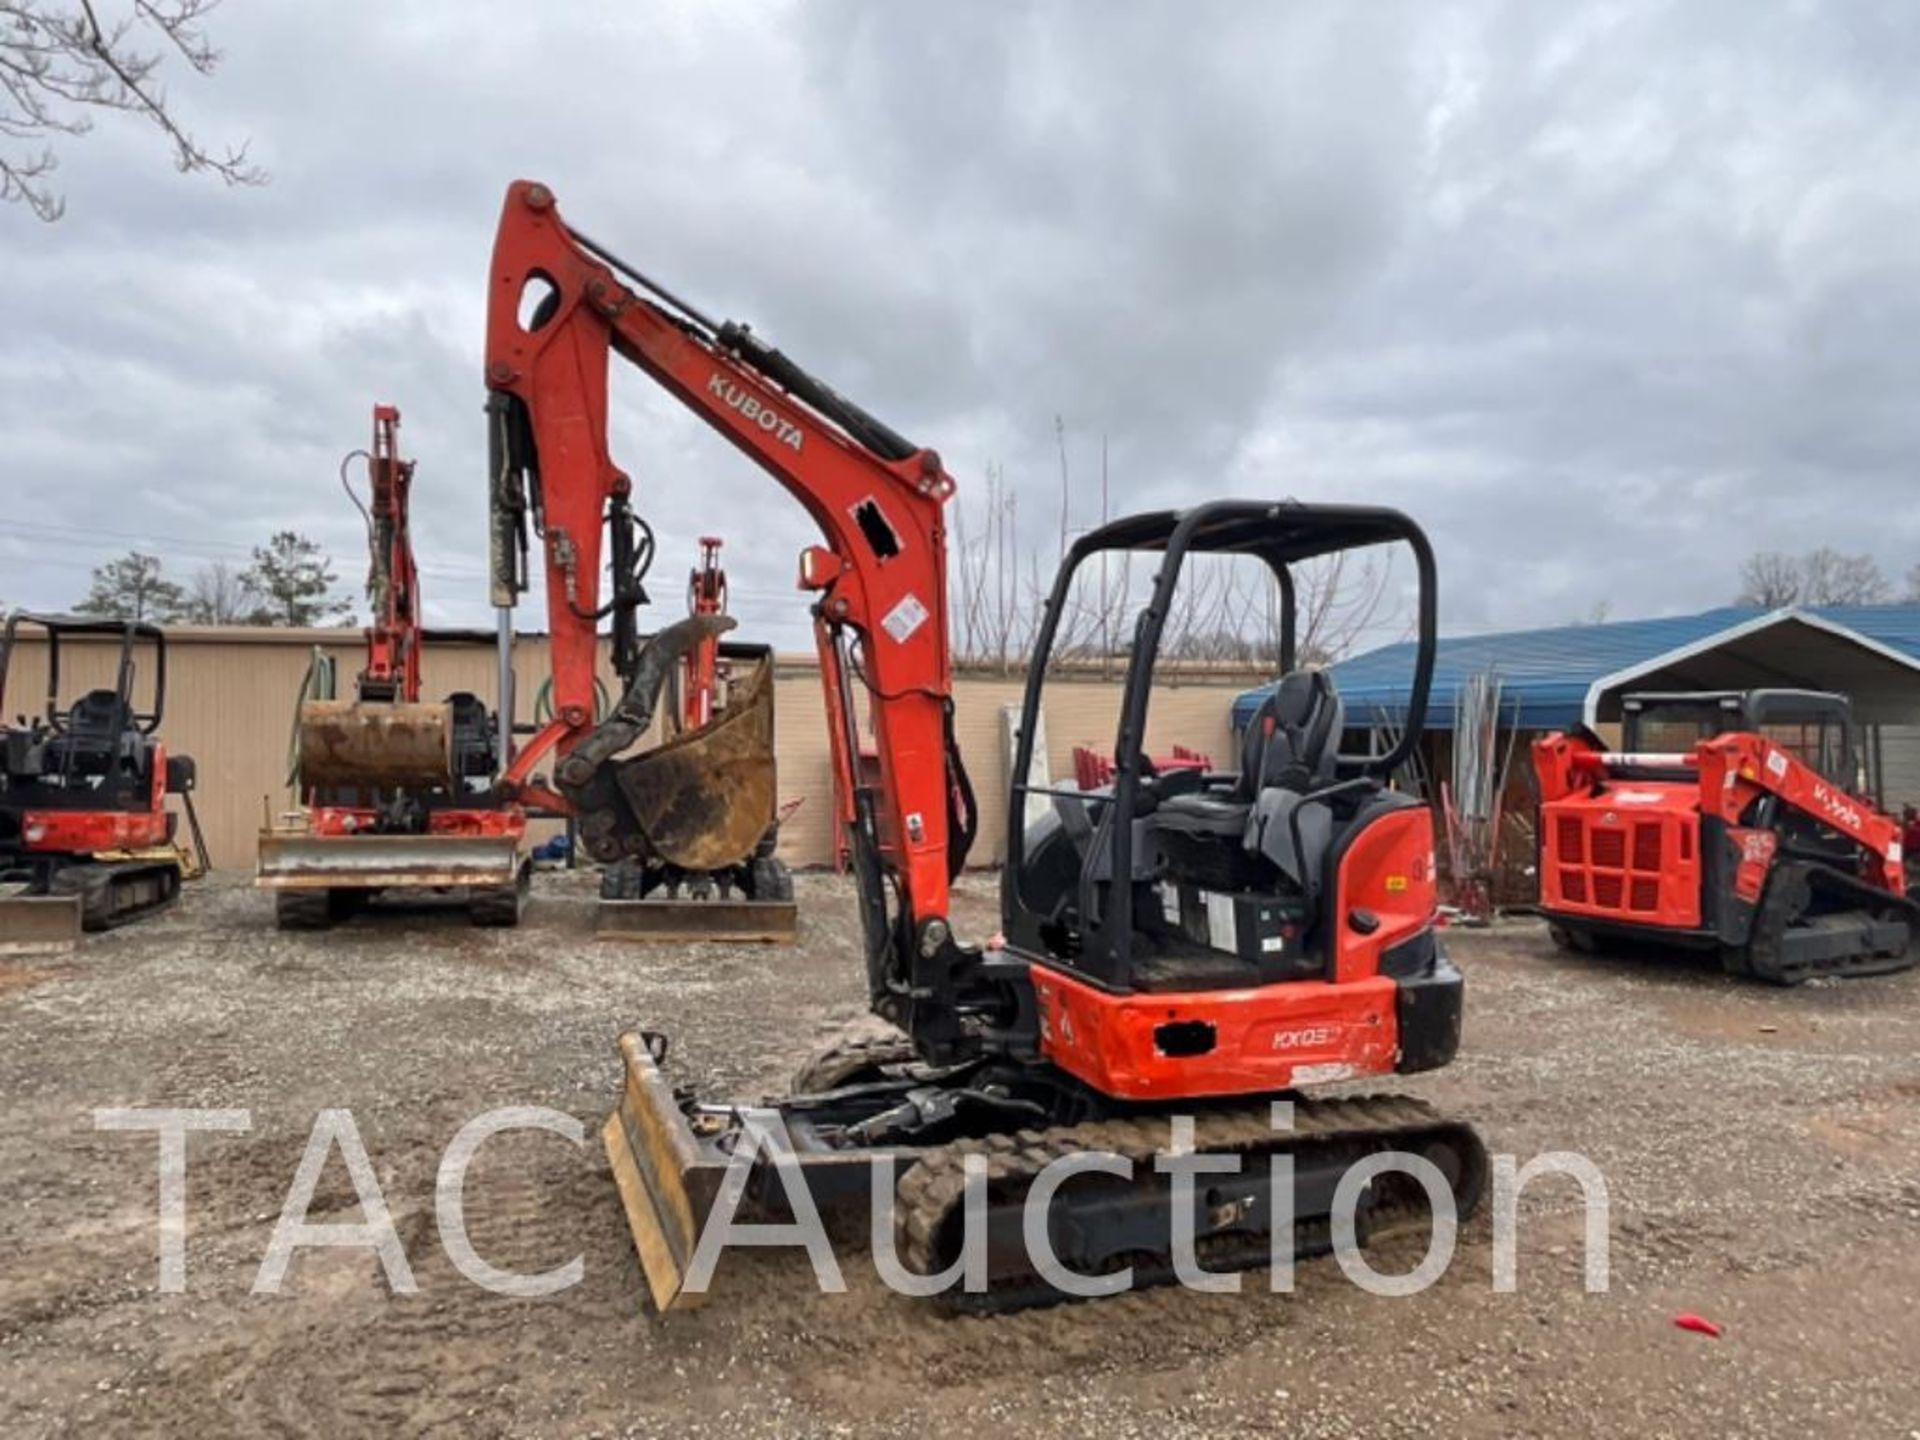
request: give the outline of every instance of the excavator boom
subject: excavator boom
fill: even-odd
[[[608,452],[608,371],[613,355],[641,370],[771,475],[813,516],[826,541],[802,555],[800,585],[815,593],[830,711],[845,728],[856,722],[849,686],[859,679],[882,757],[880,794],[863,797],[859,814],[872,985],[902,1017],[921,998],[949,999],[948,888],[972,833],[972,815],[952,733],[943,510],[955,487],[935,453],[907,442],[738,324],[714,322],[567,225],[546,186],[521,180],[509,188],[493,250],[485,369],[491,425],[494,604],[509,607],[529,585],[526,547],[541,545],[553,668],[553,720],[519,750],[503,781],[509,792],[575,814],[587,849],[605,862],[652,850],[642,808],[680,814],[725,766],[701,764],[697,732],[684,737],[671,772],[645,755],[617,775],[615,759],[653,724],[663,683],[681,658],[717,637],[723,617],[696,614],[638,651],[631,611],[643,596],[633,569],[632,483]],[[600,622],[610,615],[625,697],[596,725],[592,691]],[[707,806],[695,828],[741,832],[729,808],[761,816],[772,798],[752,785],[735,788],[729,806]],[[605,536],[612,535],[612,595],[602,600]],[[554,758],[557,791],[535,775]],[[835,753],[853,753],[850,737],[835,736]],[[897,913],[886,912],[888,889],[899,896]]]

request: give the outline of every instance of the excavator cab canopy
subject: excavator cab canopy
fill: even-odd
[[[1278,777],[1258,773],[1278,748],[1250,743],[1225,774],[1158,774],[1145,745],[1154,674],[1188,555],[1245,555],[1265,563],[1279,592],[1276,645],[1281,678],[1263,711],[1263,741],[1279,729],[1299,772],[1285,778],[1290,808],[1358,804],[1408,759],[1423,730],[1437,643],[1436,565],[1427,536],[1407,515],[1387,508],[1224,500],[1186,510],[1150,512],[1117,520],[1083,535],[1062,559],[1030,658],[1015,757],[1003,892],[1004,930],[1015,949],[1067,959],[1106,986],[1129,989],[1140,979],[1134,906],[1152,903],[1152,889],[1162,876],[1165,833],[1180,814],[1182,829],[1240,833],[1250,808]],[[1299,666],[1296,566],[1327,556],[1389,544],[1410,550],[1417,579],[1415,658],[1406,721],[1397,743],[1384,753],[1341,754],[1342,711],[1329,672]],[[1075,575],[1089,560],[1115,551],[1163,554],[1147,600],[1135,619],[1114,747],[1112,784],[1096,793],[1034,782],[1033,760],[1047,679],[1064,618],[1073,608]],[[1306,891],[1317,886],[1320,846],[1297,845],[1291,858]],[[1237,869],[1237,841],[1212,847]],[[1215,884],[1239,889],[1241,876],[1222,874]],[[1033,826],[1022,822],[1033,811],[1051,810]]]
[[[157,732],[163,715],[166,684],[166,637],[159,627],[149,622],[112,619],[92,619],[16,612],[9,617],[0,640],[0,721],[6,713],[6,684],[23,626],[31,626],[43,635],[46,647],[47,682],[42,719],[51,730],[61,733],[73,725],[81,712],[92,719],[111,710],[144,736]],[[106,637],[119,639],[119,651],[113,690],[97,689],[77,698],[62,696],[61,659],[63,638]],[[135,693],[136,652],[142,644],[152,647],[153,661],[150,709],[139,710]]]

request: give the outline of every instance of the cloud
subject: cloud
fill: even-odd
[[[481,327],[492,224],[510,178],[545,178],[579,225],[710,311],[745,321],[911,438],[941,450],[976,514],[990,464],[1022,493],[1029,543],[1051,554],[1060,415],[1074,463],[1073,525],[1093,522],[1104,439],[1116,511],[1232,493],[1402,504],[1436,535],[1450,629],[1560,622],[1608,601],[1621,617],[1723,603],[1749,550],[1831,543],[1904,574],[1920,546],[1908,459],[1920,450],[1910,338],[1920,317],[1920,97],[1911,90],[1920,26],[1906,6],[1591,5],[1587,7],[822,3],[762,8],[442,5],[223,8],[213,16],[225,69],[173,88],[190,121],[210,138],[249,137],[273,184],[237,192],[172,173],[154,136],[119,123],[62,148],[69,216],[54,228],[6,211],[0,413],[21,525],[0,553],[4,600],[54,606],[78,598],[90,565],[138,541],[184,572],[291,525],[324,540],[350,584],[361,566],[357,522],[334,473],[379,398],[403,407],[403,445],[420,460],[417,530],[435,620],[485,621]],[[806,639],[790,558],[812,535],[801,509],[640,377],[616,375],[616,448],[661,539],[660,610],[672,612],[699,533],[723,531],[743,628],[792,647]]]

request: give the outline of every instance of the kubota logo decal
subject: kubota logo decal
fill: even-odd
[[[708,391],[744,418],[798,453],[803,449],[803,434],[797,425],[784,417],[721,372],[716,371],[709,380]]]
[[[1830,817],[1853,830],[1864,828],[1865,821],[1863,812],[1846,797],[1837,793],[1824,784],[1816,783],[1813,787],[1814,798]]]

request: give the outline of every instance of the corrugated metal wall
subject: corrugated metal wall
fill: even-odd
[[[1895,725],[1880,726],[1879,749],[1881,791],[1888,811],[1897,815],[1907,805],[1920,805],[1920,727]]]
[[[342,694],[348,694],[364,656],[359,632],[181,628],[170,631],[166,716],[161,733],[171,752],[193,755],[200,775],[196,803],[217,866],[251,868],[263,818],[293,803],[286,779],[293,701],[316,645],[336,658]],[[798,658],[780,661],[776,682],[777,755],[782,799],[803,801],[782,832],[782,854],[794,865],[830,864],[833,852],[830,764],[817,666]],[[1008,773],[1001,707],[1020,702],[1019,679],[963,675],[956,682],[956,730],[983,813],[973,862],[994,864],[1002,857]],[[1233,754],[1229,723],[1230,701],[1252,681],[1242,672],[1159,687],[1149,714],[1149,748],[1159,752],[1184,743],[1228,765]],[[1045,727],[1053,776],[1071,775],[1071,750],[1078,744],[1107,750],[1117,725],[1119,682],[1063,677],[1050,685]],[[494,649],[482,639],[440,639],[429,644],[424,663],[430,697],[466,689],[493,703]],[[88,688],[113,685],[114,645],[72,639],[62,646],[62,699],[69,701]],[[8,718],[41,710],[46,685],[44,647],[27,641],[10,667],[4,700]],[[530,723],[537,691],[547,672],[546,641],[530,636],[516,647],[517,719]],[[144,707],[151,693],[151,660],[143,655],[137,698]]]

